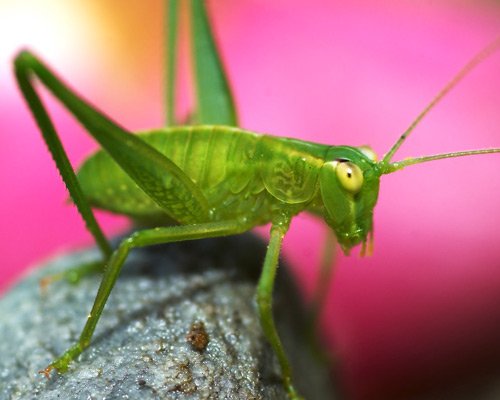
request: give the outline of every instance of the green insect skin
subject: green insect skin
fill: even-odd
[[[55,278],[78,279],[91,272],[101,272],[103,276],[92,308],[78,341],[41,372],[48,377],[53,369],[61,373],[68,370],[69,364],[88,347],[104,307],[130,251],[136,248],[158,244],[243,233],[260,224],[271,223],[270,239],[256,293],[257,309],[263,331],[278,359],[283,376],[283,383],[290,399],[301,399],[292,383],[291,367],[275,326],[272,310],[272,295],[282,242],[292,218],[301,211],[309,211],[323,217],[335,231],[339,242],[345,251],[366,240],[372,229],[372,215],[378,193],[379,175],[386,171],[364,154],[364,150],[345,146],[335,147],[253,133],[234,128],[217,126],[197,126],[169,128],[135,135],[128,132],[91,106],[73,92],[33,54],[23,50],[16,58],[14,64],[17,81],[74,203],[103,254],[102,261],[77,267]],[[33,85],[35,76],[76,117],[103,149],[85,162],[76,176],[53,125]],[[103,234],[92,211],[92,206],[127,215],[142,224],[142,228],[121,241],[117,248],[113,249]],[[344,164],[358,172],[352,174],[365,181],[355,192],[340,179],[337,169]]]
[[[291,139],[259,134],[241,129],[221,126],[186,126],[139,133],[139,137],[175,163],[198,185],[208,202],[208,212],[205,219],[194,222],[214,222],[244,218],[252,227],[272,222],[274,214],[283,213],[293,216],[303,211],[311,212],[323,218],[335,232],[339,242],[346,251],[365,240],[372,229],[372,217],[378,194],[380,168],[357,148],[345,146],[331,146]],[[120,167],[106,152],[101,150],[87,159],[78,172],[78,178],[91,206],[131,217],[142,226],[173,223],[188,223],[185,215],[173,212],[167,213],[150,198]],[[364,179],[363,189],[354,196],[344,189],[339,182],[334,169],[325,163],[337,160],[351,161],[362,168]],[[166,186],[170,184],[170,177],[165,176]]]
[[[62,278],[83,277],[91,271],[103,273],[99,289],[85,325],[77,342],[41,372],[48,377],[52,370],[64,373],[71,362],[88,347],[104,307],[130,251],[136,248],[164,243],[238,234],[264,223],[271,223],[270,239],[256,293],[257,309],[263,331],[279,361],[283,377],[283,383],[290,399],[301,399],[293,384],[291,367],[275,326],[272,311],[272,294],[281,246],[292,218],[303,210],[321,216],[335,233],[337,240],[346,253],[360,242],[370,250],[373,226],[373,212],[378,196],[380,176],[391,173],[410,165],[447,158],[500,152],[500,148],[455,152],[391,162],[392,157],[417,124],[453,86],[485,58],[500,47],[500,37],[479,53],[453,78],[407,129],[380,162],[376,162],[366,149],[346,146],[328,146],[292,139],[272,137],[225,126],[195,126],[161,129],[136,135],[127,132],[74,93],[34,55],[25,51],[16,56],[14,66],[18,85],[38,125],[74,203],[103,254],[103,259],[91,265],[78,266]],[[103,149],[87,160],[82,167],[77,178],[53,125],[34,87],[34,77],[39,80],[80,122]],[[139,230],[122,240],[114,250],[103,234],[92,212],[92,206],[127,215],[148,228]]]

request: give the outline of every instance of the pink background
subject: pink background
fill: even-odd
[[[383,178],[375,219],[375,255],[367,258],[341,256],[324,317],[324,331],[330,347],[342,359],[341,379],[350,398],[393,398],[469,377],[481,377],[500,364],[500,245],[500,154],[436,162],[414,167]],[[493,1],[447,1],[421,2],[396,0],[383,2],[283,1],[252,0],[209,2],[240,110],[243,128],[332,144],[371,145],[381,156],[423,108],[464,63],[500,33],[500,4]],[[36,51],[80,93],[132,131],[161,125],[163,121],[161,70],[161,7],[138,1],[115,2],[54,0],[45,2],[6,0],[0,6],[0,274],[0,288],[4,289],[19,279],[29,266],[66,250],[92,243],[73,207],[66,205],[66,192],[33,122],[15,87],[10,69],[12,56],[25,45]],[[500,51],[475,70],[423,121],[395,158],[482,147],[500,147]],[[294,221],[283,252],[294,268],[307,295],[312,292],[323,226],[303,215]],[[73,162],[78,163],[95,146],[62,108],[48,97],[50,108]],[[102,215],[108,232],[116,232],[127,222]]]

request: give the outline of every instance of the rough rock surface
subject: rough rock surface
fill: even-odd
[[[265,249],[262,243],[248,234],[234,237],[178,243],[133,251],[109,299],[98,325],[90,347],[71,365],[69,372],[63,375],[54,375],[49,381],[37,372],[77,340],[93,301],[100,279],[97,275],[86,277],[77,286],[61,281],[53,283],[43,294],[39,288],[39,278],[95,258],[99,255],[94,249],[58,258],[22,281],[0,300],[0,399],[279,399],[287,399],[280,382],[280,371],[273,353],[264,338],[256,316],[254,300],[255,287]],[[278,318],[278,326],[293,364],[297,386],[307,399],[333,399],[327,367],[315,360],[301,334],[304,326],[297,294],[286,275],[285,268],[279,268],[274,310]]]

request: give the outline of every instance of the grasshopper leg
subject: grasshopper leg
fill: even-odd
[[[34,70],[33,68],[38,66],[37,61],[31,54],[25,51],[20,53],[15,61],[15,72],[17,81],[20,88],[41,131],[44,140],[54,160],[62,178],[67,188],[72,200],[76,206],[87,228],[94,238],[103,255],[106,260],[111,254],[111,247],[98,223],[92,210],[83,192],[56,130],[40,98],[37,94],[31,81]]]
[[[88,347],[96,326],[109,296],[124,263],[130,251],[135,248],[158,244],[197,239],[224,236],[242,233],[250,228],[247,224],[239,221],[227,221],[225,222],[208,223],[193,225],[183,225],[149,229],[138,231],[124,239],[113,253],[107,265],[91,311],[77,343],[72,346],[58,358],[40,372],[48,377],[53,369],[62,373],[67,371],[69,365],[84,349]]]
[[[17,82],[47,143],[52,146],[51,151],[63,176],[73,201],[82,215],[89,229],[93,234],[107,261],[112,252],[111,247],[95,222],[89,205],[65,154],[54,127],[35,89],[34,82],[35,78],[52,93],[83,126],[86,130],[147,195],[160,206],[167,215],[180,223],[188,225],[209,220],[208,202],[200,187],[193,182],[180,167],[156,149],[118,125],[74,92],[34,55],[27,51],[21,51],[14,61]],[[170,176],[168,183],[164,180],[166,175]]]
[[[42,293],[46,290],[48,286],[57,281],[61,280],[65,280],[71,284],[78,284],[79,281],[86,276],[98,273],[102,273],[105,265],[105,262],[101,260],[96,260],[76,266],[64,271],[54,274],[48,275],[42,278],[39,283]]]
[[[332,278],[335,268],[337,241],[334,233],[331,229],[327,229],[324,240],[324,246],[322,252],[322,257],[320,263],[319,271],[309,311],[309,318],[311,333],[314,334],[317,328],[321,314],[323,310],[327,294],[331,285]]]
[[[261,325],[265,335],[277,357],[282,371],[284,385],[290,399],[297,400],[301,399],[292,383],[292,379],[291,366],[280,339],[276,328],[272,312],[272,295],[282,240],[288,229],[289,219],[283,223],[273,223],[269,243],[257,289],[257,304]]]
[[[31,80],[34,65],[37,66],[36,60],[30,53],[22,52],[15,60],[15,70],[18,83],[27,102],[41,130],[42,137],[52,156],[74,204],[75,204],[88,230],[94,238],[103,256],[103,260],[83,264],[63,272],[45,277],[40,280],[40,286],[43,291],[53,282],[63,279],[76,284],[83,276],[97,272],[101,272],[106,261],[112,253],[111,246],[105,236],[78,181],[74,170],[70,163],[59,136],[42,102],[34,89]]]

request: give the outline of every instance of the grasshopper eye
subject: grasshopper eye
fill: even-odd
[[[353,194],[358,193],[361,188],[363,184],[363,174],[360,168],[355,164],[351,162],[345,161],[347,162],[340,162],[337,164],[336,173],[337,177],[341,184],[344,189]]]

